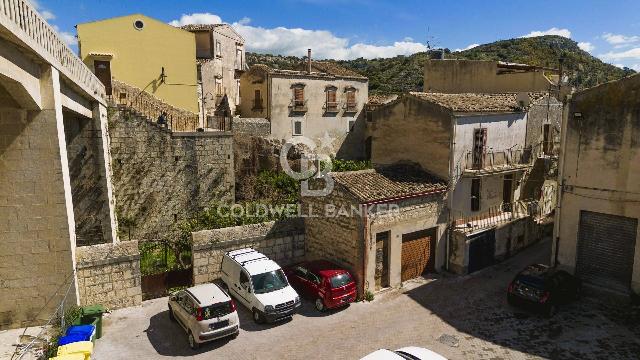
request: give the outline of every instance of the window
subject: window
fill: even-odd
[[[337,93],[337,89],[334,87],[328,87],[326,90],[326,96],[325,111],[328,112],[338,112]]]
[[[256,294],[268,293],[282,289],[288,286],[288,282],[286,277],[282,269],[277,270],[273,271],[251,276],[252,282],[254,285],[254,290]]]
[[[133,25],[136,30],[143,30],[143,29],[145,25],[143,21],[138,19],[139,20],[135,20]]]
[[[213,57],[213,45],[211,41],[211,32],[207,31],[198,31],[194,33],[196,42],[196,58],[205,58],[209,59]]]
[[[347,97],[346,106],[346,111],[349,112],[356,112],[357,110],[356,93],[356,89],[354,88],[347,88],[346,91],[346,99]]]
[[[303,112],[307,111],[304,90],[304,84],[297,83],[292,86],[292,92],[293,97],[292,102],[290,105],[290,109],[294,112]]]
[[[485,148],[486,150],[487,132],[487,128],[480,128],[474,130],[473,155],[473,169],[483,169],[486,155]]]
[[[479,178],[474,178],[472,179],[471,188],[471,211],[479,211],[480,209],[480,199],[481,201],[480,195],[481,179]]]
[[[368,122],[372,122],[373,120],[373,112],[371,111],[367,111],[366,115],[367,121]]]
[[[370,136],[366,138],[365,143],[365,154],[366,160],[371,160],[372,152],[372,137]]]
[[[300,87],[298,87],[294,89],[294,106],[296,107],[300,107],[304,106],[304,88]]]
[[[240,49],[237,49],[236,52],[236,69],[243,70],[243,58],[242,53],[244,52]]]
[[[215,52],[216,50],[216,56],[218,57],[222,57],[222,46],[220,41],[218,40],[216,40],[216,47]]]
[[[330,279],[331,287],[334,288],[338,288],[346,285],[350,283],[352,280],[349,274],[347,273],[342,273],[344,274],[337,275],[333,277]]]
[[[551,129],[550,124],[543,124],[543,154],[546,155],[550,155],[552,146],[551,137]]]
[[[294,123],[293,135],[302,135],[302,122],[298,120],[297,119]]]
[[[255,89],[254,94],[253,110],[260,111],[262,111],[263,107],[262,101],[261,92],[259,89]]]
[[[201,83],[202,81],[202,74],[201,65],[197,65],[197,82]]]
[[[244,271],[241,271],[239,280],[242,287],[246,288],[244,289],[249,289],[249,278],[247,275]]]

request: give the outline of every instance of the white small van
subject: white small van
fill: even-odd
[[[297,293],[290,285],[283,271],[278,264],[271,260],[261,253],[251,248],[246,248],[225,253],[221,265],[221,279],[228,290],[236,299],[250,310],[256,323],[273,322],[287,318],[292,316],[300,305],[300,299]]]

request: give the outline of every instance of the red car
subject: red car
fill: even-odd
[[[331,262],[323,260],[314,261],[301,263],[288,267],[285,271],[290,284],[294,287],[301,296],[314,300],[316,309],[319,311],[344,306],[354,301],[357,293],[356,284],[348,271]]]

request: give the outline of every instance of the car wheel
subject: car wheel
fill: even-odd
[[[264,321],[263,317],[260,312],[256,309],[253,309],[253,319],[256,324],[260,324],[264,323]]]
[[[317,298],[319,299],[316,299],[315,304],[316,309],[320,312],[324,312],[326,309],[324,304],[321,298]]]
[[[556,314],[557,310],[556,306],[554,304],[550,304],[547,309],[545,314],[547,318],[551,318],[552,317]]]
[[[192,350],[196,350],[199,348],[199,344],[196,342],[194,337],[191,331],[189,331],[188,335],[188,339],[189,345]]]
[[[169,317],[171,321],[176,321],[175,316],[171,307],[169,305]]]

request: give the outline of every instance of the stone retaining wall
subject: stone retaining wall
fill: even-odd
[[[76,249],[77,271],[77,282],[81,305],[101,304],[110,309],[120,308],[140,305],[142,301],[140,264],[140,257],[137,241],[127,241],[122,242],[80,247]]]
[[[122,239],[132,238],[139,241],[161,239],[165,239],[170,233],[174,224],[192,217],[204,208],[216,202],[234,202],[234,167],[233,138],[231,132],[217,132],[173,133],[141,118],[112,110],[110,118],[111,151],[113,162],[113,181],[116,204]]]
[[[302,219],[296,218],[279,221],[202,231],[192,233],[193,245],[193,255],[194,285],[211,282],[219,278],[222,256],[226,252],[247,247],[251,247],[261,252],[282,266],[305,260],[305,246],[304,223]]]

